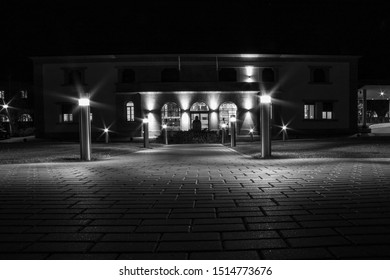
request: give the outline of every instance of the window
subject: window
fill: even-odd
[[[324,104],[323,102],[322,115],[322,119],[333,119],[333,104],[329,102],[325,102]]]
[[[28,97],[28,95],[26,90],[21,90],[20,93],[22,99],[27,99]]]
[[[263,68],[262,75],[262,81],[265,82],[275,82],[275,74],[273,69],[271,68],[265,68],[264,70]]]
[[[221,124],[225,124],[228,125],[232,116],[237,116],[237,106],[232,102],[226,102],[222,104],[221,104],[219,108],[219,123],[221,127],[223,125]]]
[[[304,119],[315,119],[315,104],[304,104]]]
[[[310,70],[310,82],[312,83],[319,84],[323,84],[330,83],[329,73],[330,69],[329,67],[311,67]]]
[[[5,114],[0,114],[0,122],[9,122],[9,120],[8,116],[4,115]]]
[[[191,128],[193,124],[193,122],[196,118],[197,116],[201,123],[201,130],[208,129],[209,123],[209,107],[203,102],[197,102],[193,104],[190,109],[191,119]]]
[[[164,82],[179,82],[180,80],[180,72],[178,69],[174,68],[166,68],[168,69],[164,69],[161,74],[161,81]]]
[[[126,121],[131,122],[129,121],[133,121],[135,120],[134,113],[134,103],[131,101],[130,101],[126,103]]]
[[[4,90],[0,90],[0,99],[4,99],[5,97],[5,91]]]
[[[59,121],[61,123],[66,123],[73,122],[73,104],[63,103],[65,104],[60,104],[60,108]]]
[[[64,72],[64,85],[80,85],[85,84],[84,77],[85,79],[85,68],[63,68]]]
[[[162,124],[166,124],[169,130],[173,130],[177,131],[180,130],[180,111],[181,111],[179,107],[176,103],[170,102],[169,102],[165,104],[164,105],[161,110],[161,114]]]
[[[237,74],[235,69],[233,68],[223,68],[219,70],[219,81],[232,82],[236,82],[237,80]]]
[[[130,69],[123,69],[121,74],[121,82],[124,83],[134,83],[135,81],[135,74],[134,70]]]
[[[27,114],[23,114],[19,117],[18,121],[21,122],[31,122],[33,121],[31,115]]]

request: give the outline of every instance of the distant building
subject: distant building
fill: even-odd
[[[371,80],[372,81],[361,81],[358,91],[358,125],[364,128],[372,124],[383,123],[390,123],[390,81],[376,80],[375,81]]]
[[[34,133],[34,128],[33,97],[31,84],[17,81],[9,81],[5,82],[0,82],[0,127],[5,129],[10,132],[12,136],[23,136]]]
[[[142,119],[148,116],[150,137],[160,136],[162,124],[167,124],[170,131],[192,130],[192,121],[198,116],[204,130],[220,130],[222,123],[228,124],[231,116],[237,116],[238,135],[247,135],[252,127],[257,134],[259,130],[259,96],[265,94],[272,96],[272,116],[274,135],[280,132],[282,124],[287,124],[290,133],[301,134],[315,134],[354,133],[357,128],[357,57],[344,56],[235,54],[220,54],[196,55],[119,55],[56,57],[33,57],[34,65],[35,102],[37,137],[69,138],[78,136],[78,117],[77,100],[83,94],[89,94],[91,101],[91,116],[93,133],[97,135],[107,125],[119,137],[137,137],[142,135]]]

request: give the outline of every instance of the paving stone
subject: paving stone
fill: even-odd
[[[298,248],[294,249],[288,248],[284,248],[286,249],[282,249],[262,250],[261,252],[265,259],[278,260],[305,260],[314,259],[318,260],[331,259],[335,258],[325,249],[323,248]]]
[[[161,242],[158,246],[157,251],[160,252],[167,252],[171,251],[173,252],[180,251],[184,252],[201,251],[209,251],[222,250],[222,245],[220,241],[207,241],[185,242],[180,242],[177,241],[173,242]]]
[[[251,259],[267,258],[274,259],[300,259],[389,258],[390,190],[388,186],[390,179],[390,167],[388,159],[335,159],[329,158],[254,160],[236,153],[221,145],[175,145],[123,155],[109,160],[81,163],[67,162],[51,164],[23,164],[3,165],[0,169],[0,255],[18,259],[23,256],[27,259]]]
[[[189,259],[194,260],[254,260],[261,259],[255,250],[248,250],[246,251],[235,251],[213,252],[194,252],[190,253],[190,255]]]
[[[280,248],[287,247],[287,244],[281,239],[261,239],[259,240],[246,240],[224,241],[224,248],[227,250],[231,250],[256,249],[258,250],[270,248]]]

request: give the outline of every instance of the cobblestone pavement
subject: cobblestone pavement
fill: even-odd
[[[0,254],[2,259],[390,259],[390,159],[280,159],[262,160],[249,158],[220,145],[173,145],[166,147],[142,151],[114,159],[92,162],[76,162],[41,164],[0,165]]]

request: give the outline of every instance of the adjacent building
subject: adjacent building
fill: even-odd
[[[36,137],[64,138],[77,137],[79,128],[78,123],[78,98],[88,96],[91,101],[91,119],[93,136],[97,137],[106,126],[118,137],[132,138],[142,136],[142,119],[149,118],[149,136],[154,137],[160,135],[163,124],[167,124],[169,131],[191,130],[193,120],[197,117],[201,119],[202,130],[219,131],[223,123],[230,125],[230,117],[235,116],[237,120],[237,135],[248,135],[251,128],[258,134],[260,121],[259,106],[260,95],[270,95],[272,99],[272,108],[271,112],[274,136],[280,132],[282,125],[287,125],[290,134],[315,134],[354,133],[357,128],[357,57],[351,56],[283,55],[253,54],[187,54],[183,55],[117,55],[54,57],[34,57],[35,113]]]

